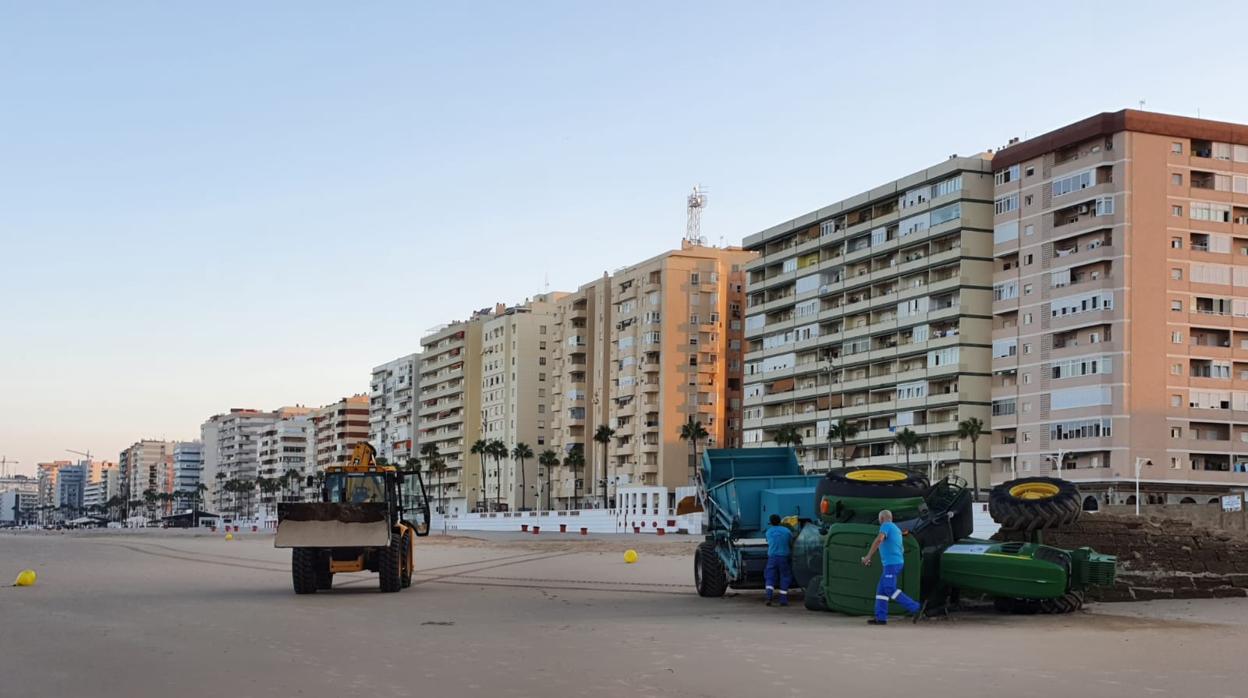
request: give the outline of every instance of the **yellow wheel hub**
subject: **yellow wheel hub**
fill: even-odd
[[[850,480],[865,482],[897,482],[907,480],[907,475],[903,473],[888,470],[876,469],[865,469],[853,471],[845,475]]]
[[[1060,492],[1059,488],[1055,485],[1049,483],[1039,482],[1033,482],[1016,485],[1010,488],[1009,493],[1011,497],[1024,500],[1042,500],[1054,497]]]

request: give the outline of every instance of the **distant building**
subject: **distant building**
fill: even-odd
[[[38,493],[35,489],[27,488],[23,489],[11,489],[0,493],[0,524],[11,524],[18,525],[35,523],[37,519]]]
[[[129,501],[142,500],[144,492],[148,490],[160,492],[162,473],[170,464],[175,442],[154,440],[141,440],[120,453],[118,463],[121,481],[120,486],[122,496]]]
[[[98,479],[88,482],[84,488],[83,503],[83,508],[88,509],[105,505],[114,497],[120,493],[120,475],[117,466],[100,470]]]
[[[355,445],[369,440],[369,399],[367,395],[361,394],[346,398],[316,410],[313,416],[315,427],[316,463],[318,470],[323,470],[330,465],[346,463]]]
[[[200,483],[203,466],[203,445],[201,441],[176,442],[173,453],[173,491],[185,493],[175,501],[175,507],[180,510],[190,508],[195,499],[195,494]]]
[[[280,479],[288,473],[293,473],[294,481],[271,493],[260,493],[261,502],[271,516],[276,514],[270,506],[278,501],[300,500],[305,489],[305,478],[316,471],[316,459],[315,426],[311,415],[294,415],[276,420],[261,433],[258,440],[259,476],[269,480]]]
[[[73,465],[72,461],[66,460],[59,460],[48,462],[37,463],[37,502],[36,507],[41,510],[49,511],[57,507],[57,483],[59,468],[66,466]]]
[[[441,478],[442,493],[429,493],[451,513],[475,509],[480,498],[482,485],[478,466],[466,467],[469,446],[481,437],[482,416],[480,403],[481,387],[481,319],[490,315],[492,311],[484,310],[474,314],[468,321],[455,322],[435,330],[421,338],[422,350],[419,370],[418,442],[422,449],[426,443],[437,446],[446,468]]]
[[[416,396],[419,390],[419,373],[417,369],[421,354],[409,354],[373,368],[370,384],[369,439],[376,449],[378,457],[382,457],[393,464],[402,464],[417,454],[418,446],[415,442],[414,435],[416,419]]]
[[[75,516],[83,509],[84,495],[84,490],[87,483],[87,474],[90,467],[86,464],[60,466],[57,475],[57,493],[55,505],[66,515]]]
[[[201,427],[201,434],[203,461],[200,478],[210,488],[205,501],[221,509],[228,498],[222,488],[228,480],[258,478],[260,471],[259,438],[276,420],[309,415],[314,411],[310,408],[301,406],[286,406],[273,411],[239,408],[209,418]]]

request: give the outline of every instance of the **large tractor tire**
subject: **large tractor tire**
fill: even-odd
[[[1061,597],[1054,599],[1045,599],[1040,602],[1040,609],[1042,613],[1051,614],[1063,614],[1076,612],[1082,608],[1084,603],[1084,596],[1081,592],[1071,591]]]
[[[713,542],[707,541],[700,545],[695,554],[694,566],[695,584],[698,594],[703,597],[711,598],[724,596],[728,587],[728,581],[726,571],[717,553]]]
[[[292,553],[292,578],[295,594],[308,594],[315,593],[318,587],[317,580],[317,562],[319,558],[318,551],[312,548],[293,548]]]
[[[412,569],[411,565],[412,549],[412,535],[410,531],[405,531],[402,537],[402,541],[401,578],[400,583],[402,588],[407,588],[411,586],[412,582]]]
[[[1077,521],[1082,511],[1081,496],[1073,483],[1060,479],[1044,477],[1030,477],[1009,481],[992,488],[989,499],[989,511],[994,521],[1007,530],[1027,532],[1049,529],[1071,524]]]
[[[403,557],[402,546],[403,539],[401,535],[396,535],[392,533],[389,544],[385,547],[380,549],[378,556],[379,587],[382,592],[389,593],[401,591],[402,586],[401,566]]]
[[[828,609],[822,582],[822,575],[816,575],[810,579],[809,585],[804,590],[804,605],[808,610],[817,611],[827,611]]]
[[[330,564],[331,556],[328,551],[324,551],[316,556],[316,565],[315,569],[316,579],[316,586],[318,590],[327,590],[331,588],[334,575],[330,568]]]
[[[925,497],[929,490],[929,484],[927,479],[901,468],[876,466],[861,467],[832,470],[816,486],[816,502],[822,501],[825,495],[886,499],[920,497]]]

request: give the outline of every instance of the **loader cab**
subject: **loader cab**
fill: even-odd
[[[393,500],[393,496],[387,497],[388,491],[392,491],[394,486],[393,478],[382,472],[360,472],[330,471],[325,474],[323,501],[335,503],[383,503]]]

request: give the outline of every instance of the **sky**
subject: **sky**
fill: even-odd
[[[1248,5],[1235,3],[1109,2],[1068,3],[1055,8],[999,2],[787,3],[727,2],[73,2],[0,0],[0,456],[18,460],[17,473],[81,450],[109,459],[140,438],[194,439],[206,417],[236,407],[316,406],[367,389],[371,367],[414,351],[426,330],[497,302],[515,303],[544,290],[572,290],[603,273],[677,247],[685,226],[685,196],[698,182],[710,191],[702,229],[711,243],[739,244],[744,236],[935,163],[1041,133],[1096,113],[1129,107],[1248,123],[1248,94],[1241,86],[1248,50],[1227,28],[1248,24]]]

